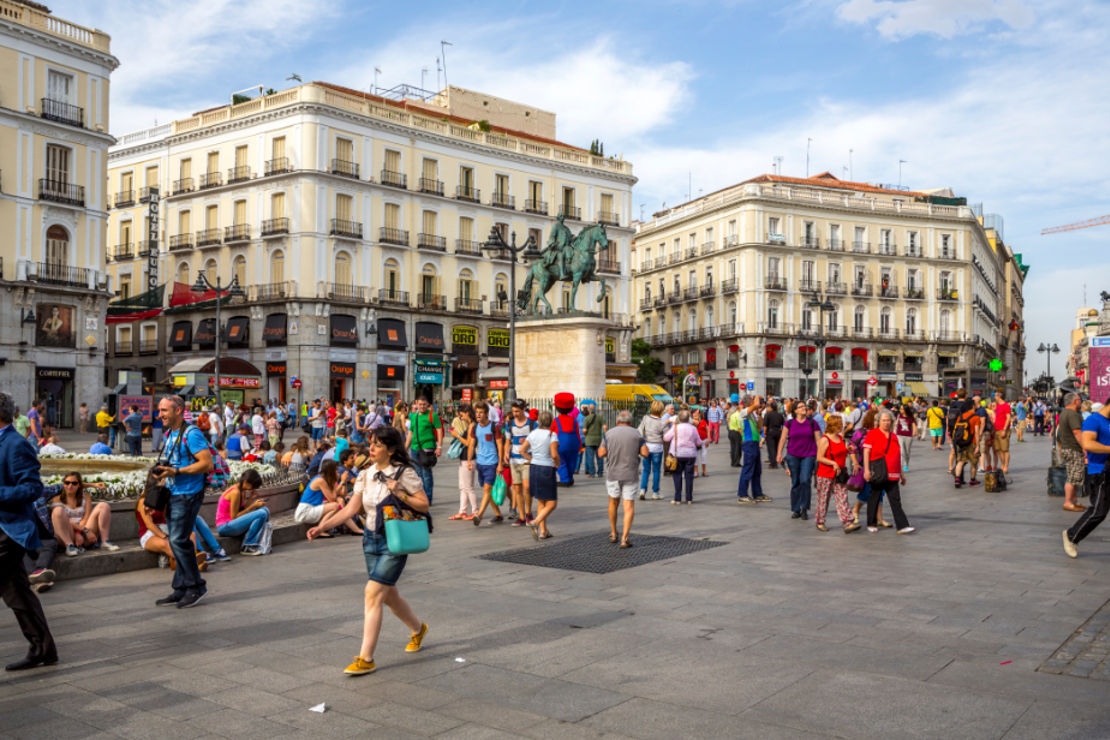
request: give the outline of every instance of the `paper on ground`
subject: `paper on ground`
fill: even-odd
[[[325,703],[320,704],[309,708],[309,711],[320,713],[324,713],[326,708]]]

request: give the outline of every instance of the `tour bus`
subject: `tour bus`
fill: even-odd
[[[606,385],[606,399],[610,401],[631,401],[650,402],[654,400],[659,400],[666,404],[675,402],[672,396],[663,388],[657,385],[649,384],[610,383]]]

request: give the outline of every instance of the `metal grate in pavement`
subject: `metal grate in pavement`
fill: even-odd
[[[618,544],[610,543],[608,533],[600,533],[560,540],[551,544],[484,554],[477,557],[487,560],[599,574],[609,573],[619,570],[677,557],[728,544],[722,541],[700,540],[666,536],[642,535],[632,535],[633,548],[621,549]]]

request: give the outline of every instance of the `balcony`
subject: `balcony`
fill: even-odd
[[[824,330],[824,335],[828,338],[845,338],[849,335],[848,327],[844,326],[829,326],[827,325]]]
[[[728,294],[738,292],[738,278],[731,278],[721,282],[721,294]]]
[[[288,157],[281,157],[266,161],[264,164],[264,171],[267,176],[291,172],[293,171]]]
[[[599,211],[597,220],[599,224],[613,226],[620,226],[620,220],[619,213],[614,211]]]
[[[684,255],[684,259],[688,260],[695,259],[698,255],[698,248],[695,246],[690,246],[685,250]]]
[[[899,296],[899,291],[897,287],[891,284],[879,285],[878,296],[879,298],[888,299],[897,299]]]
[[[903,339],[906,341],[926,341],[926,336],[924,332],[920,331],[912,331],[907,329],[903,334]]]
[[[251,238],[251,228],[249,224],[236,224],[231,226],[225,227],[224,240],[225,243],[232,243],[244,241],[249,241]]]
[[[852,328],[851,333],[853,338],[862,339],[870,339],[873,335],[872,329],[861,326],[856,326]]]
[[[834,295],[845,295],[847,292],[847,286],[845,283],[837,281],[829,281],[826,285],[826,293]]]
[[[202,174],[199,179],[199,187],[201,190],[210,188],[217,187],[222,185],[222,177],[220,173],[216,172],[212,172],[210,173]]]
[[[739,368],[739,359],[728,358],[725,365],[726,369],[735,369]]]
[[[964,335],[961,333],[943,330],[935,332],[935,339],[939,342],[960,342],[964,341]]]
[[[581,220],[581,209],[572,205],[564,204],[560,206],[558,213],[566,218],[577,220]]]
[[[493,260],[501,261],[514,262],[514,257],[512,251],[506,248],[500,248],[488,250],[489,258]]]
[[[924,289],[911,286],[906,288],[904,291],[904,298],[908,300],[925,300],[925,293]]]
[[[802,237],[798,244],[799,248],[808,249],[813,249],[815,250],[820,249],[820,242],[819,238],[810,236],[811,237]]]
[[[607,274],[621,275],[621,262],[616,260],[604,259],[599,258],[597,261],[597,272]]]
[[[210,228],[212,229],[201,230],[196,232],[196,247],[219,246],[222,242],[219,228]]]
[[[389,170],[381,170],[381,184],[402,189],[407,189],[407,175]]]
[[[702,286],[699,291],[699,297],[704,299],[705,298],[712,298],[716,293],[716,287],[714,283],[709,283],[709,284]]]
[[[766,290],[783,291],[787,291],[787,282],[786,278],[776,275],[772,275],[765,278],[764,284]]]
[[[447,301],[446,296],[434,294],[421,293],[417,295],[417,305],[418,309],[426,311],[443,312],[447,312]]]
[[[288,282],[273,283],[250,286],[249,293],[249,300],[254,301],[277,300],[283,300],[290,297],[295,297],[295,290],[292,283]]]
[[[318,297],[323,297],[330,300],[363,303],[367,302],[369,289],[364,286],[360,286],[347,283],[320,283],[318,290]]]
[[[854,296],[868,297],[873,295],[873,289],[871,284],[863,282],[857,282],[852,285],[851,290],[851,294]]]
[[[446,252],[446,238],[432,234],[418,233],[417,248],[441,252]]]
[[[677,250],[670,255],[669,260],[670,264],[676,264],[680,263],[683,259],[682,253]]]
[[[699,288],[695,287],[687,287],[683,292],[683,301],[699,300],[700,296]]]
[[[912,245],[907,245],[904,251],[904,255],[907,257],[923,257],[923,251],[920,245],[910,244]]]
[[[958,257],[954,248],[941,248],[938,252],[938,259],[954,260],[958,260]]]
[[[228,173],[227,184],[232,184],[249,181],[251,178],[251,171],[250,167],[246,165],[229,168]]]
[[[506,301],[499,301],[491,304],[490,309],[490,315],[493,317],[504,318],[508,318],[509,314],[509,303]]]
[[[759,322],[759,333],[767,335],[794,335],[796,332],[796,327],[792,324],[777,321],[773,322]],[[781,354],[779,359],[781,362]]]
[[[156,340],[142,340],[139,345],[139,355],[150,355],[157,354],[159,350],[159,342]]]
[[[870,242],[854,241],[852,245],[852,252],[858,254],[871,254],[871,247]]]
[[[475,203],[480,203],[480,190],[478,189],[467,186],[457,186],[455,199]]]
[[[330,169],[331,174],[349,178],[357,180],[360,179],[360,165],[354,162],[332,158]]]
[[[479,243],[475,241],[466,239],[456,239],[456,248],[455,253],[458,255],[477,256],[481,256],[482,252]]]
[[[379,289],[378,302],[383,305],[409,308],[409,293],[405,291],[392,290],[383,288]]]
[[[193,178],[185,178],[174,181],[173,186],[173,194],[176,195],[184,193],[192,192],[195,188],[194,182]]]
[[[937,300],[942,301],[949,301],[956,302],[959,300],[958,296],[958,292],[952,289],[942,287],[938,289],[937,296]]]
[[[897,246],[892,243],[884,243],[879,244],[877,247],[877,254],[884,256],[897,256]]]
[[[329,234],[333,236],[358,239],[362,239],[363,235],[363,224],[360,222],[334,218],[330,222]]]
[[[27,279],[41,284],[79,288],[90,288],[90,279],[96,275],[96,271],[88,268],[74,267],[47,262],[28,262],[26,268]]]
[[[737,246],[739,245],[739,235],[733,234],[725,237],[722,243],[722,248],[724,249]]]
[[[827,251],[844,252],[846,247],[844,241],[839,239],[829,239],[825,247]]]
[[[654,309],[654,300],[651,298],[645,298],[640,300],[639,305],[641,311],[646,311]]]
[[[158,186],[148,186],[140,189],[139,202],[142,203],[149,203],[156,191],[160,191]]]
[[[116,343],[114,350],[114,357],[131,357],[134,353],[134,349],[132,341],[129,339],[124,343]]]
[[[85,203],[85,190],[83,186],[45,179],[39,179],[40,200],[84,207]]]
[[[661,292],[660,295],[656,296],[652,299],[652,303],[655,308],[659,308],[666,305],[666,294]]]
[[[672,305],[676,304],[681,303],[683,299],[682,294],[680,290],[675,290],[668,294],[666,298],[668,305]]]
[[[491,197],[489,205],[500,208],[511,210],[515,210],[515,196],[510,195],[497,191],[495,191]]]
[[[290,230],[290,222],[287,217],[263,220],[260,233],[262,237],[274,236],[284,234],[288,234]]]
[[[73,105],[43,97],[42,102],[42,111],[41,115],[43,119],[78,127],[84,127],[84,109]]]
[[[800,282],[800,291],[808,293],[819,293],[821,290],[821,281],[803,278]]]
[[[667,260],[666,255],[655,258],[654,263],[654,268],[659,268],[664,266],[667,264]]]
[[[157,240],[151,241],[140,241],[138,244],[138,256],[141,258],[149,258],[152,254],[156,255],[158,253],[159,245]]]
[[[125,244],[118,245],[108,254],[108,261],[116,261],[129,260],[134,258],[135,254],[132,243],[127,243]]]
[[[706,255],[714,252],[716,248],[716,245],[714,241],[707,241],[702,243],[700,247],[700,255]]]
[[[409,246],[410,241],[409,232],[405,230],[387,227],[380,227],[380,232],[379,241],[382,243],[404,246]]]
[[[444,183],[438,179],[426,178],[421,177],[418,184],[419,191],[423,193],[444,196]]]
[[[481,299],[461,298],[455,298],[455,312],[479,315],[483,314],[483,302]]]
[[[536,214],[547,216],[548,214],[548,205],[546,201],[539,200],[527,199],[525,202],[525,212]]]
[[[175,251],[187,250],[193,248],[193,238],[192,234],[181,234],[170,236],[169,243],[169,251]]]
[[[116,193],[113,200],[113,204],[115,208],[121,208],[133,206],[135,202],[133,189]]]

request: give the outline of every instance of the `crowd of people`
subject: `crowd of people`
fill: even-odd
[[[1010,438],[1059,429],[1059,455],[1069,469],[1065,509],[1085,514],[1064,536],[1068,554],[1110,511],[1101,476],[1105,455],[1091,445],[1110,444],[1110,410],[1068,396],[1058,416],[1039,398],[1009,403],[999,394],[987,399],[961,389],[950,399],[867,400],[768,399],[756,394],[697,403],[652,402],[637,422],[631,408],[604,416],[595,402],[557,393],[550,409],[530,408],[526,402],[456,403],[435,408],[424,398],[390,407],[380,402],[313,400],[298,406],[274,402],[190,407],[178,396],[163,397],[153,420],[143,420],[136,407],[126,409],[121,424],[131,455],[139,454],[145,424],[160,462],[151,471],[148,487],[168,490],[168,505],[158,509],[147,496],[136,502],[135,516],[141,544],[174,570],[172,592],[156,605],[188,609],[205,599],[208,564],[231,559],[215,537],[242,537],[240,555],[266,554],[270,511],[258,495],[263,481],[253,468],[232,481],[220,478],[221,460],[260,461],[304,476],[292,519],[307,526],[309,541],[346,535],[360,536],[367,570],[364,642],[347,674],[370,673],[385,606],[413,631],[408,650],[419,650],[428,629],[396,589],[408,556],[390,552],[383,527],[399,511],[430,522],[437,465],[455,466],[450,485],[458,484],[459,506],[446,520],[525,528],[536,541],[552,538],[560,489],[574,485],[576,474],[605,479],[611,543],[631,549],[636,500],[661,500],[662,478],[670,475],[674,505],[694,505],[696,479],[711,476],[707,449],[727,438],[739,505],[767,505],[763,469],[788,478],[790,518],[812,522],[824,533],[831,501],[842,532],[894,530],[902,535],[914,532],[902,502],[916,442],[930,441],[929,452],[949,452],[948,469],[956,487],[979,485],[979,475],[1004,487],[1010,466]],[[72,556],[89,547],[117,549],[110,539],[111,517],[106,503],[93,503],[88,484],[75,472],[64,477],[62,485],[42,487],[34,458],[58,444],[35,407],[22,424],[8,397],[0,393],[0,464],[0,502],[13,502],[0,511],[0,560],[24,559],[23,567],[6,575],[6,596],[32,646],[25,660],[8,667],[11,671],[54,662],[58,658],[36,596],[53,582],[53,552]],[[115,445],[113,422],[105,407],[95,419],[99,435],[90,452],[110,455]],[[219,484],[215,533],[198,514],[206,491]],[[1098,474],[1091,510],[1078,503],[1080,472]]]

